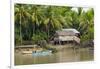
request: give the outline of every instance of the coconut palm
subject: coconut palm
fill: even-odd
[[[60,16],[54,14],[56,14],[56,11],[54,10],[56,7],[47,6],[45,9],[44,13],[45,17],[44,19],[44,23],[47,33],[48,37],[48,41],[49,41],[50,35],[50,30],[51,32],[53,28],[53,32],[55,29],[59,29],[63,26],[62,25],[60,22],[58,17]],[[60,14],[59,13],[59,15],[60,15]]]
[[[22,44],[23,37],[22,30],[23,30],[22,26],[24,26],[26,28],[27,27],[28,19],[30,16],[30,15],[26,10],[24,7],[25,7],[25,6],[21,4],[17,4],[15,8],[15,23],[19,23],[20,27],[19,26],[20,30],[19,28],[20,32],[20,44]],[[25,29],[26,31],[27,34],[27,29]],[[24,33],[25,33],[25,32],[24,31]]]
[[[55,31],[58,30],[62,29],[63,28],[74,28],[78,30],[79,32],[80,30],[81,38],[82,39],[84,39],[86,37],[88,39],[93,39],[93,35],[92,35],[94,30],[93,27],[94,23],[93,25],[94,14],[93,9],[87,10],[89,11],[84,11],[83,8],[78,7],[77,10],[78,11],[72,10],[72,7],[56,6],[41,6],[37,5],[25,4],[15,4],[15,14],[14,12],[15,16],[15,40],[21,41],[20,42],[21,45],[23,41],[24,40],[31,40],[33,36],[37,35],[40,36],[38,37],[43,36],[42,39],[44,39],[48,41],[49,43],[49,38],[50,40],[51,36],[53,36]],[[87,36],[84,36],[85,35]],[[45,36],[47,37],[44,37]]]

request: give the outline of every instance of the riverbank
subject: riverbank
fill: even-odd
[[[74,49],[87,48],[94,49],[94,47],[88,47],[90,46],[85,47],[80,45],[71,44],[61,45],[55,45],[49,44],[44,47],[42,47],[35,45],[28,45],[20,46],[16,46],[15,51],[15,52],[19,52],[20,53],[24,51],[30,51],[28,52],[32,51],[30,52],[34,51],[38,51],[51,50],[53,54],[54,53],[55,53],[63,49],[67,48],[71,49],[70,48]],[[21,51],[21,49],[22,49],[22,50]]]

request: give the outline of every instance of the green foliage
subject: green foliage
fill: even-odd
[[[20,37],[19,35],[15,35],[15,45],[20,45],[20,40],[21,42]]]
[[[37,44],[43,40],[47,40],[47,36],[46,33],[41,32],[43,33],[37,32],[39,33],[33,34],[32,38],[33,42]]]
[[[39,43],[37,42],[43,39],[40,35],[33,34],[32,39],[34,43]]]
[[[81,41],[89,40],[93,40],[94,38],[94,13],[93,8],[88,9],[90,10],[84,11],[83,8],[78,7],[77,9],[78,9],[77,11],[73,10],[72,11],[72,7],[58,6],[45,6],[47,5],[42,6],[38,5],[22,4],[15,4],[14,8],[15,12],[14,10],[15,24],[15,44],[22,44],[24,40],[25,41],[34,41],[32,42],[37,43],[41,42],[41,45],[45,45],[45,42],[44,44],[40,41],[42,40],[46,40],[46,42],[49,42],[52,37],[54,36],[55,31],[63,28],[73,28],[77,29],[80,33]]]
[[[41,47],[46,49],[47,48],[47,44],[46,40],[39,40],[38,45]]]

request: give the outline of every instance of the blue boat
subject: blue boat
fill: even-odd
[[[52,51],[50,50],[45,50],[43,51],[34,51],[32,52],[32,56],[45,56],[53,54],[52,53]]]

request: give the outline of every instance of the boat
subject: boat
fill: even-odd
[[[23,51],[22,54],[32,54],[32,51]]]
[[[53,54],[52,53],[52,51],[50,50],[45,50],[43,51],[33,51],[32,54],[34,56],[45,56]]]

